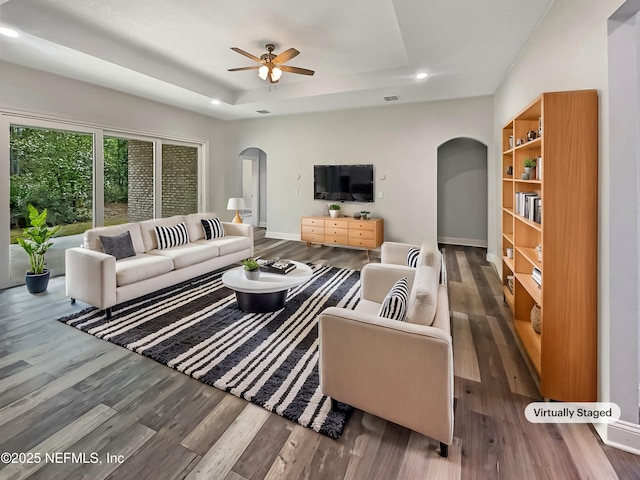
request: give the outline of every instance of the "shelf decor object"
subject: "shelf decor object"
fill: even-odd
[[[543,93],[502,128],[502,201],[501,210],[503,295],[513,314],[515,329],[522,346],[538,375],[541,396],[547,399],[572,402],[597,401],[597,235],[598,213],[598,96],[595,90]],[[523,161],[536,159],[537,172],[526,179],[521,177]],[[539,320],[543,326],[538,334],[531,324],[534,305],[539,305]],[[512,277],[513,287],[507,288]]]

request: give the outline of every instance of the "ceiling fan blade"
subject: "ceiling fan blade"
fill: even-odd
[[[260,58],[256,57],[256,56],[236,47],[231,47],[232,50],[253,60],[259,63],[262,63]]]
[[[243,67],[228,69],[227,71],[231,72],[238,71],[253,70],[257,70],[262,67],[258,65],[255,66]]]
[[[297,67],[282,65],[281,65],[277,67],[279,68],[285,72],[293,73],[312,76],[315,72],[312,70]]]
[[[282,64],[286,62],[300,54],[300,52],[294,48],[291,48],[281,53],[274,58],[272,62],[275,64]]]

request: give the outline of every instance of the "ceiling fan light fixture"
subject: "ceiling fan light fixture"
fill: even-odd
[[[419,80],[424,79],[428,77],[428,73],[424,72],[421,72],[416,74],[416,78]]]
[[[267,66],[263,65],[258,70],[258,75],[262,80],[266,80],[269,72],[269,68]]]
[[[273,67],[271,73],[271,80],[272,82],[276,82],[281,78],[283,71],[279,68],[277,67]]]

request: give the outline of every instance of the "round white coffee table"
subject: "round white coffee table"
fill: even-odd
[[[280,274],[261,271],[258,280],[250,280],[246,278],[243,267],[234,268],[224,273],[222,277],[222,284],[235,291],[238,305],[241,310],[252,313],[261,313],[272,312],[284,308],[286,300],[288,289],[306,282],[312,277],[312,271],[309,266],[299,262],[293,261],[297,268],[287,274]]]

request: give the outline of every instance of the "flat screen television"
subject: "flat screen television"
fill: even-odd
[[[314,199],[344,202],[374,202],[374,178],[373,165],[314,165]]]

